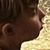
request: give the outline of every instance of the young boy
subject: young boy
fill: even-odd
[[[21,47],[22,42],[31,40],[37,38],[41,29],[42,29],[42,23],[41,19],[45,16],[38,8],[37,6],[38,4],[38,0],[0,0],[0,49],[3,50],[20,50],[20,45]]]

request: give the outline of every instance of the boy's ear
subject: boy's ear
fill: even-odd
[[[8,23],[7,23],[3,25],[2,28],[2,34],[5,36],[10,36],[14,35],[14,28],[12,24]]]

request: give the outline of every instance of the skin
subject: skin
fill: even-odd
[[[21,16],[18,19],[16,19],[16,21],[14,23],[10,23],[10,22],[4,22],[4,23],[3,22],[0,24],[0,33],[2,31],[2,33],[0,34],[0,47],[2,50],[20,50],[20,46],[21,46],[22,42],[29,41],[29,40],[32,40],[38,37],[40,31],[42,27],[42,22],[41,20],[45,15],[41,12],[41,10],[38,9],[37,7],[37,14],[35,10],[35,15],[32,15],[33,13],[32,10],[29,9],[29,10],[28,9],[26,11],[24,11],[24,13],[22,17]],[[35,9],[36,10],[36,9]],[[4,30],[4,31],[3,31]]]

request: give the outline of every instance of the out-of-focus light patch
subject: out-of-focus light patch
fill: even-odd
[[[42,20],[43,23],[46,24],[50,24],[50,15],[46,15]]]
[[[50,13],[50,0],[39,0],[39,6],[45,13],[49,15]]]
[[[48,14],[50,12],[49,9],[50,9],[49,7],[46,11],[47,11]]]

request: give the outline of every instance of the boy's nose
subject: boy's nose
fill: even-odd
[[[39,16],[39,17],[43,18],[45,15],[45,14],[39,7],[37,11]]]

